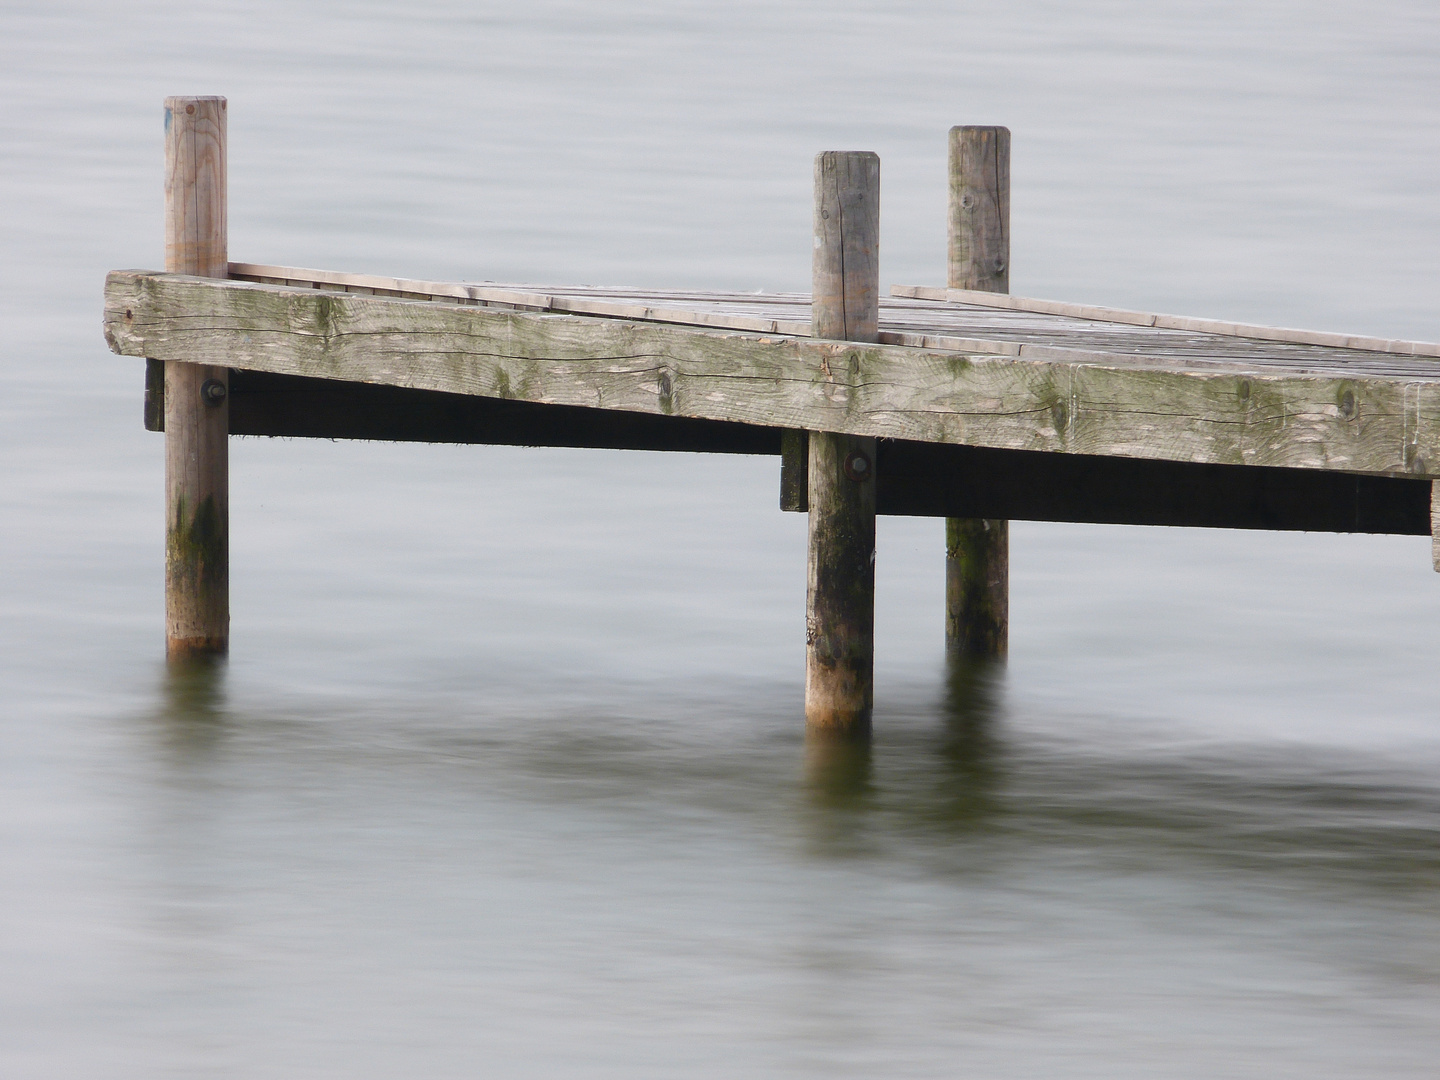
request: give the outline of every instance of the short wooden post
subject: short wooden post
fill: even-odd
[[[1004,127],[955,126],[949,133],[948,288],[1009,293],[1010,131]],[[951,655],[971,657],[1003,657],[1008,649],[1008,520],[949,518],[946,533],[946,646]]]
[[[810,732],[845,737],[868,735],[873,697],[874,565],[875,553],[875,439],[812,430],[808,437],[808,558],[806,718]],[[812,335],[817,338],[871,343],[878,339],[879,158],[870,152],[822,152],[815,160]]]
[[[173,660],[206,655],[222,655],[228,650],[228,369],[171,361],[164,365],[164,425],[166,445],[166,610],[167,656]],[[165,100],[166,153],[165,266],[167,272],[209,277],[228,277],[226,153],[227,103],[224,97],[172,97]]]
[[[1431,494],[1432,559],[1432,564],[1435,571],[1440,572],[1440,481],[1432,481]]]

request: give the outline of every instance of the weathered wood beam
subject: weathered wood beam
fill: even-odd
[[[1299,345],[1312,345],[1410,356],[1440,358],[1440,343],[1239,323],[1221,320],[1119,309],[1101,306],[995,294],[972,286],[951,286],[945,289],[921,286],[891,285],[890,295],[897,298],[915,299],[983,306],[989,308],[1072,317],[1082,319]]]
[[[106,279],[104,330],[113,350],[124,355],[185,359],[228,367],[516,400],[973,446],[1203,463],[1303,468],[1422,477],[1440,476],[1440,374],[1409,379],[1345,372],[1330,375],[1173,368],[1150,362],[1099,363],[984,355],[400,300],[136,271],[116,271]]]

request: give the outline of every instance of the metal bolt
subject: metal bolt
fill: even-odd
[[[852,452],[846,455],[843,465],[845,475],[851,480],[858,483],[869,479],[873,474],[872,465],[867,455],[859,452]]]
[[[223,381],[208,378],[201,386],[201,396],[203,401],[212,406],[218,406],[227,398],[227,388]]]

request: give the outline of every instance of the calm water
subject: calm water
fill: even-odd
[[[820,148],[874,148],[884,161],[883,281],[938,284],[943,274],[945,131],[953,122],[1006,123],[1014,130],[1015,292],[1436,341],[1440,336],[1440,16],[1430,3],[761,4],[467,4],[0,3],[0,585],[0,1074],[16,1077],[1317,1077],[1433,1077],[1440,1046],[1440,595],[1426,540],[1014,525],[1012,659],[1006,672],[945,672],[941,652],[942,535],[936,521],[883,520],[880,535],[877,740],[869,753],[808,758],[802,739],[803,519],[778,513],[775,461],[612,453],[237,440],[233,447],[233,659],[217,677],[167,678],[161,655],[161,439],[140,429],[141,368],[106,352],[98,328],[103,271],[161,264],[161,97],[227,93],[231,118],[231,253],[239,259],[435,277],[781,289],[808,285],[810,158]]]

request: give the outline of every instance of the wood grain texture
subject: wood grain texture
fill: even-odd
[[[1363,373],[1302,374],[1231,367],[1195,369],[1166,364],[1163,358],[1089,363],[824,341],[598,318],[392,299],[119,270],[107,278],[104,330],[113,350],[124,355],[184,359],[231,367],[522,400],[941,443],[1164,460],[1303,468],[1430,477],[1440,459],[1440,368],[1414,361],[1404,378]]]
[[[1440,482],[1432,481],[1431,488],[1431,507],[1432,565],[1436,571],[1440,573],[1440,489]]]
[[[812,733],[841,738],[863,738],[869,734],[873,699],[875,519],[875,472],[876,450],[875,439],[822,432],[809,433],[809,553],[807,562],[806,677],[806,726]],[[865,479],[857,479],[846,468],[847,461],[865,460]]]
[[[920,286],[892,285],[890,292],[893,297],[1016,311],[1132,326],[1173,330],[1223,337],[1234,337],[1287,344],[1386,353],[1409,356],[1440,357],[1440,344],[1370,336],[1267,326],[1185,316],[1141,312],[1099,306],[1012,296],[997,298],[980,289],[954,287],[943,289]]]
[[[224,97],[170,97],[165,99],[165,265],[169,272],[219,278],[228,277],[227,152],[228,106]]]
[[[227,652],[229,630],[228,577],[228,401],[205,394],[208,386],[228,387],[228,364],[200,364],[193,353],[162,356],[165,361],[163,403],[150,402],[160,407],[166,439],[166,614],[167,656],[174,659]],[[171,98],[165,100],[165,251],[167,272],[224,279],[227,274],[227,101],[221,97]]]
[[[952,656],[1002,658],[1008,650],[1009,607],[1008,600],[1009,522],[1005,519],[949,517],[946,523],[946,650]]]
[[[808,482],[809,458],[808,434],[805,430],[787,429],[781,433],[781,461],[780,510],[791,512],[809,512]]]
[[[146,364],[143,409],[143,424],[147,431],[164,432],[164,411],[166,371],[165,361],[147,358]]]
[[[817,154],[814,166],[814,215],[812,336],[816,338],[868,342],[877,341],[879,289],[879,201],[880,161],[875,153],[830,151]]]
[[[1009,291],[1010,205],[1010,133],[1007,127],[955,126],[949,132],[949,231],[947,280],[950,288],[1002,294]]]
[[[1003,127],[956,126],[950,130],[949,157],[948,280],[950,287],[992,294],[1008,293],[1010,258],[1010,131]],[[948,654],[966,657],[1004,657],[1008,650],[1008,521],[1001,519],[949,518],[946,531],[946,598],[945,637]]]
[[[1165,358],[1169,364],[1203,366],[1231,364],[1322,371],[1339,365],[1380,374],[1404,374],[1416,366],[1411,357],[1440,357],[1440,344],[1285,330],[1179,317],[1115,311],[1115,321],[1102,317],[1110,309],[1037,301],[972,291],[963,292],[966,303],[946,303],[947,290],[895,286],[896,296],[879,298],[879,343],[925,348],[1061,359],[1120,360],[1130,356]],[[607,286],[548,286],[448,283],[245,263],[230,263],[232,279],[415,300],[433,299],[526,311],[550,311],[810,337],[810,295],[680,291]],[[1088,317],[1057,313],[1070,308],[1090,313]],[[917,293],[938,297],[940,302],[912,298]],[[1047,310],[1022,310],[1029,303]]]
[[[806,718],[809,731],[828,737],[859,738],[868,737],[873,700],[875,512],[875,438],[813,430],[807,434],[808,573],[806,624]],[[878,337],[879,267],[879,157],[870,152],[823,152],[816,156],[814,170],[814,229],[811,338],[873,343]]]

